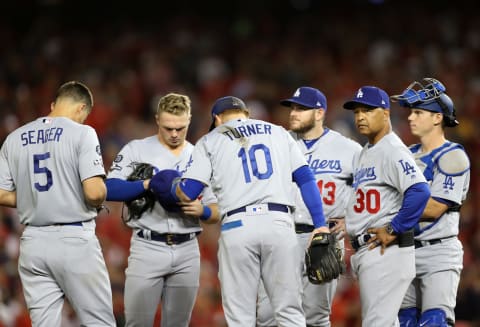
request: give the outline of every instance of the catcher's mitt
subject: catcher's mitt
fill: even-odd
[[[148,210],[152,210],[155,203],[155,197],[153,193],[149,191],[145,191],[145,192],[135,199],[129,201],[125,201],[125,204],[128,208],[128,217],[124,218],[126,222],[139,219],[144,212]],[[150,179],[153,175],[153,171],[154,167],[147,163],[134,163],[132,173],[127,177],[127,181],[133,181]]]
[[[178,178],[179,180],[181,176],[180,172],[174,169],[164,169],[155,174],[152,178],[149,185],[150,190],[152,191],[158,201],[162,206],[166,210],[172,212],[181,212],[181,207],[177,203],[178,199],[175,199],[171,192],[172,185]]]
[[[345,271],[345,267],[341,250],[337,243],[338,242],[334,234],[328,233],[316,233],[313,238],[310,245],[305,254],[305,262],[307,275],[310,282],[314,284],[320,284],[329,282],[339,277],[339,275]]]

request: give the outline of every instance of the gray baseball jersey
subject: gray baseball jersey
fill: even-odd
[[[398,212],[402,204],[404,192],[414,184],[426,181],[421,171],[417,166],[409,150],[394,132],[390,132],[373,146],[369,144],[365,145],[361,152],[354,157],[354,179],[353,183],[354,193],[351,197],[347,209],[347,218],[346,225],[348,234],[353,236],[365,233],[368,228],[382,226],[391,221]]]
[[[17,190],[17,208],[21,223],[36,226],[40,226],[89,220],[97,216],[97,210],[85,203],[82,181],[93,176],[101,176],[105,175],[98,138],[94,129],[89,126],[76,123],[69,119],[59,117],[55,118],[43,117],[21,127],[10,134],[2,146],[0,162],[0,188],[11,191]]]
[[[418,307],[422,312],[432,309],[442,309],[449,320],[455,321],[456,296],[463,264],[463,251],[461,242],[457,239],[459,222],[459,207],[466,198],[469,187],[470,175],[470,163],[467,155],[461,145],[447,141],[443,145],[427,153],[421,152],[421,144],[417,144],[410,147],[417,163],[430,185],[431,197],[447,200],[457,205],[456,210],[448,210],[440,217],[432,221],[420,222],[417,227],[415,239],[420,247],[415,250],[416,266],[416,277],[408,289],[402,304],[402,308]]]
[[[303,140],[299,138],[296,133],[290,132],[304,155],[310,168],[314,174],[320,191],[322,195],[325,218],[344,217],[345,215],[346,205],[352,191],[353,174],[352,165],[353,155],[360,152],[362,148],[358,143],[348,138],[333,130],[326,129],[325,133],[311,148],[307,148]],[[296,199],[295,222],[298,223],[311,224],[311,217],[301,197],[300,192],[297,192]]]
[[[274,202],[294,207],[295,203],[291,196],[293,188],[291,173],[306,163],[294,141],[284,128],[258,120],[248,119],[231,121],[217,128],[215,133],[210,133],[201,138],[195,147],[192,158],[195,164],[187,169],[184,177],[201,181],[206,185],[210,185],[217,198],[222,215],[233,209],[252,204]],[[273,153],[285,153],[285,156],[272,156]],[[229,160],[227,166],[225,160]],[[292,153],[288,157],[287,153]]]
[[[137,220],[131,220],[126,224],[135,230],[132,236],[126,276],[124,300],[125,308],[126,326],[152,326],[159,303],[162,301],[162,327],[188,327],[199,285],[200,265],[200,252],[197,239],[193,238],[189,241],[179,244],[172,245],[149,238],[153,231],[159,234],[169,233],[173,234],[194,235],[202,230],[197,218],[190,218],[181,213],[166,211],[159,203],[155,203],[153,210],[147,211]],[[148,163],[155,167],[154,173],[164,169],[176,169],[182,174],[191,163],[191,154],[194,146],[188,142],[178,157],[158,141],[158,136],[154,135],[140,140],[134,140],[125,145],[119,153],[112,164],[108,177],[126,180],[133,169],[133,163],[143,162]],[[216,202],[214,195],[207,187],[203,193],[202,203],[207,204]],[[144,236],[140,237],[137,233],[141,231]]]
[[[417,166],[409,150],[394,132],[390,132],[374,145],[367,144],[359,154],[355,155],[353,164],[354,174],[353,186],[354,190],[347,207],[346,224],[347,232],[351,239],[358,235],[366,233],[368,228],[381,226],[392,220],[401,207],[403,199],[403,193],[411,186],[417,183],[426,182],[421,170]],[[371,251],[365,246],[359,249],[351,258],[351,266],[359,281],[361,306],[362,306],[362,326],[398,326],[398,320],[397,315],[406,292],[415,275],[415,251],[413,246],[400,247],[397,243],[388,247],[382,256],[379,246]]]
[[[325,128],[323,135],[311,147],[307,147],[303,139],[299,137],[297,133],[289,131],[305,157],[310,168],[315,176],[317,184],[322,195],[325,218],[336,218],[345,217],[346,205],[352,191],[351,185],[353,181],[352,161],[354,154],[360,152],[362,148],[359,144],[335,131]],[[301,260],[301,268],[303,272],[303,289],[302,304],[308,325],[330,327],[330,319],[331,305],[334,297],[337,281],[335,280],[327,284],[317,285],[310,283],[306,275],[304,264],[305,251],[308,245],[310,233],[301,233],[297,235],[299,243],[298,256]],[[272,309],[262,284],[259,290],[257,309],[258,313],[257,326],[275,326]],[[295,223],[312,225],[311,217],[302,199],[300,191],[296,187],[296,209],[294,213]],[[343,238],[339,243],[343,245]]]
[[[428,153],[423,153],[420,151],[421,147],[418,143],[410,148],[415,158],[416,163],[423,172],[430,186],[431,197],[447,200],[459,205],[465,200],[469,188],[470,174],[470,165],[469,160],[463,148],[458,144],[447,141],[440,147]],[[459,219],[459,210],[448,210],[441,218],[435,220],[435,222],[422,222],[418,224],[416,239],[421,240],[427,240],[441,238],[458,235]]]
[[[21,237],[19,262],[19,272],[28,309],[34,326],[59,326],[64,297],[68,298],[83,326],[116,326],[113,314],[111,288],[108,274],[99,242],[95,234],[95,225],[96,209],[85,203],[82,181],[94,176],[105,176],[97,134],[91,127],[79,124],[67,118],[55,117],[43,117],[21,127],[10,134],[3,145],[0,156],[0,188],[17,192],[17,209],[22,223],[27,225]]]
[[[114,160],[108,174],[108,178],[118,178],[124,180],[129,176],[133,169],[133,163],[140,162],[150,163],[155,169],[154,173],[164,169],[176,169],[182,174],[191,163],[191,154],[193,150],[193,145],[188,142],[179,156],[175,156],[174,154],[158,141],[158,137],[155,135],[139,140],[134,140],[125,145]],[[155,203],[153,210],[145,212],[139,220],[131,220],[127,223],[129,227],[145,229],[165,233],[187,233],[200,231],[201,229],[197,219],[191,219],[180,213],[166,211],[159,203]],[[207,188],[202,199],[203,203],[208,204],[217,202],[211,191]]]
[[[193,163],[187,170],[183,177],[200,181],[211,185],[217,197],[222,218],[222,231],[219,241],[218,257],[223,306],[228,326],[233,327],[255,326],[256,320],[255,308],[259,283],[263,282],[267,294],[273,306],[276,322],[281,326],[305,326],[306,322],[301,304],[301,283],[298,253],[298,242],[295,235],[291,212],[285,206],[294,206],[292,173],[298,168],[307,164],[294,140],[284,128],[263,121],[250,119],[235,119],[221,125],[200,139],[196,145],[192,155]]]

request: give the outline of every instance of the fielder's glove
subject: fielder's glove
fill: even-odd
[[[125,204],[128,208],[128,217],[124,220],[127,222],[131,220],[135,220],[139,219],[144,212],[148,210],[152,210],[155,203],[155,197],[153,193],[149,191],[145,191],[145,192],[135,199],[129,201],[125,201]],[[133,181],[144,180],[152,178],[153,174],[153,166],[147,163],[134,163],[133,172],[127,177],[127,181]]]
[[[173,183],[177,181],[181,178],[180,172],[174,169],[165,169],[160,171],[152,177],[150,182],[149,187],[155,196],[157,200],[162,206],[166,210],[172,212],[181,212],[181,207],[177,203],[178,199],[173,196],[171,191]]]
[[[306,270],[309,281],[314,284],[320,284],[329,282],[339,277],[340,274],[345,271],[345,266],[344,264],[341,250],[337,243],[337,240],[335,234],[327,233],[320,233],[315,234],[312,239],[311,243],[306,252],[305,259]]]

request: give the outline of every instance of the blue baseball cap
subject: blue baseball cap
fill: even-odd
[[[213,130],[215,127],[215,115],[218,115],[222,113],[227,110],[236,109],[240,109],[249,112],[248,108],[242,100],[236,97],[232,96],[226,96],[221,98],[217,99],[213,106],[211,111],[212,121],[209,131]]]
[[[327,100],[325,96],[322,92],[315,88],[309,87],[299,87],[295,92],[291,98],[287,99],[281,101],[280,104],[287,107],[291,107],[292,103],[293,103],[312,109],[323,108],[326,112],[327,108]]]
[[[390,109],[390,102],[388,94],[383,90],[377,87],[371,86],[364,86],[359,89],[351,100],[344,103],[343,108],[349,110],[355,109],[359,105],[365,105],[376,108],[380,107],[381,108],[386,109]]]

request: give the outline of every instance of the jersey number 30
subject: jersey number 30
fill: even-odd
[[[245,183],[251,183],[251,174],[261,180],[264,179],[268,179],[272,175],[273,171],[271,159],[270,152],[269,148],[263,144],[254,144],[247,152],[245,148],[241,148],[237,155],[237,156],[241,158],[244,175]],[[264,163],[262,171],[260,171],[257,159],[264,159],[265,163]],[[251,172],[250,174],[249,163],[251,167]],[[262,155],[258,153],[264,153]]]
[[[366,210],[368,213],[373,214],[377,213],[380,209],[380,193],[375,189],[370,189],[365,192],[361,189],[358,189],[356,193],[356,203],[353,207],[355,212],[360,213]]]
[[[34,185],[35,189],[36,189],[40,192],[44,192],[49,190],[53,183],[52,174],[52,172],[45,166],[46,167],[41,167],[41,162],[45,160],[50,158],[50,152],[45,152],[47,153],[39,154],[34,154],[33,156],[34,168],[34,174],[39,175],[37,174],[45,175],[46,184],[40,184],[39,182],[35,182]]]

